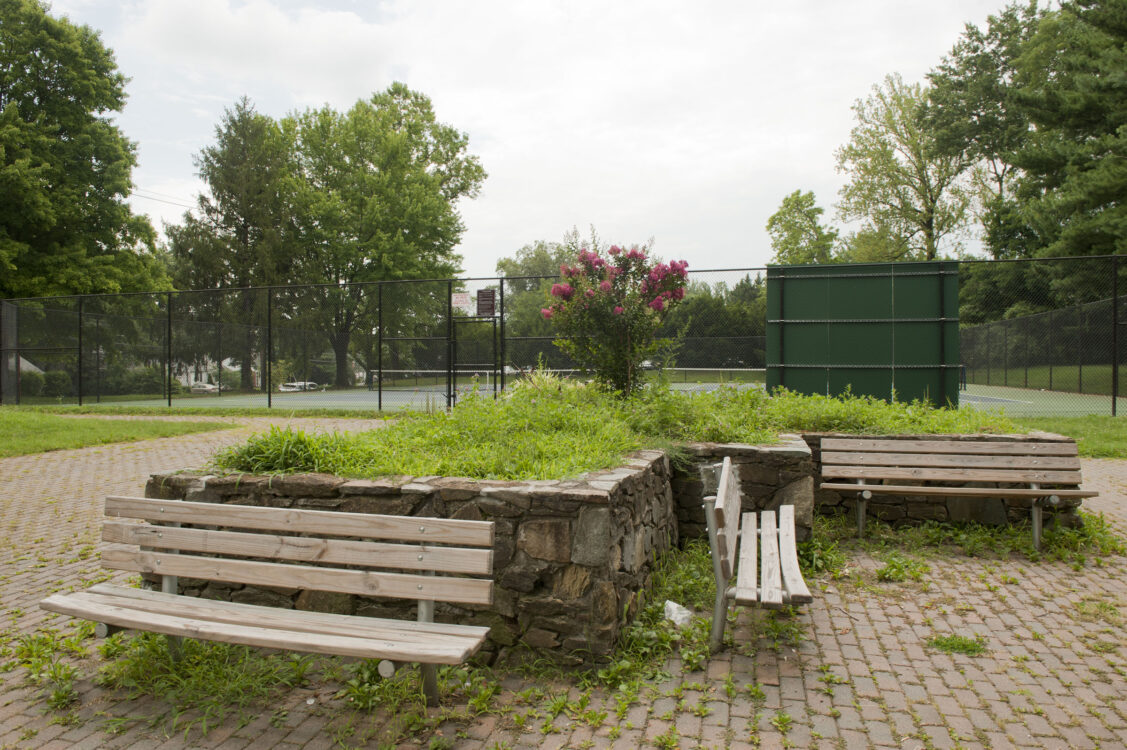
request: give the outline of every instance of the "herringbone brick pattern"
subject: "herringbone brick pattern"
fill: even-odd
[[[521,724],[516,693],[536,683],[518,676],[506,677],[497,705],[511,705],[514,712],[455,719],[441,725],[442,746],[457,748],[813,747],[824,748],[1127,748],[1127,575],[1127,561],[1117,558],[1075,568],[1069,564],[987,560],[955,555],[934,558],[922,584],[875,584],[872,576],[825,582],[799,620],[805,637],[796,647],[772,648],[769,638],[752,639],[751,632],[763,632],[760,613],[742,612],[734,629],[736,645],[712,658],[703,672],[682,673],[679,663],[669,663],[670,680],[643,691],[640,702],[616,719],[614,695],[594,692],[587,708],[608,716],[596,724],[564,714]],[[107,494],[138,494],[152,472],[203,465],[215,450],[238,441],[273,420],[239,418],[239,429],[0,460],[0,615],[8,636],[67,624],[38,610],[37,602],[52,591],[85,586],[104,575],[96,562],[102,498]],[[100,689],[89,680],[98,660],[80,662],[79,702],[64,724],[16,669],[0,675],[0,748],[326,748],[345,745],[378,747],[384,712],[355,713],[332,696],[338,686],[327,683],[290,691],[260,716],[228,721],[206,734],[167,734],[146,721],[167,711],[160,701]],[[1127,531],[1127,461],[1085,460],[1085,484],[1102,494],[1087,504]],[[930,637],[948,634],[985,637],[988,651],[980,656],[950,655],[926,646]],[[306,429],[363,429],[378,423],[349,420],[292,420]],[[871,572],[879,562],[859,552],[850,565]],[[429,734],[410,746],[429,746]]]

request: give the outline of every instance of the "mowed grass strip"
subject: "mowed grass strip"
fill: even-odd
[[[0,410],[0,458],[113,443],[130,442],[215,430],[228,429],[236,425],[220,422],[194,422],[81,418],[71,418],[42,413]]]
[[[1123,416],[1112,417],[1108,416],[1091,415],[1079,417],[1024,417],[1017,420],[1023,427],[1065,435],[1076,439],[1080,456],[1098,458],[1127,458],[1127,417]]]

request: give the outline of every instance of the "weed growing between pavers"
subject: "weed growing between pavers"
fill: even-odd
[[[924,554],[947,553],[957,550],[968,556],[1007,559],[1017,553],[1035,562],[1040,560],[1066,562],[1078,569],[1091,561],[1098,566],[1104,557],[1127,555],[1127,544],[1102,515],[1079,511],[1081,526],[1071,529],[1051,522],[1045,529],[1040,552],[1034,550],[1028,522],[1001,526],[990,526],[972,522],[956,523],[929,521],[918,525],[894,527],[873,519],[867,524],[864,538],[857,539],[855,526],[844,516],[815,516],[813,539],[800,545],[800,561],[829,573],[840,572],[845,559],[833,553],[852,548],[861,548],[879,556],[893,554]]]
[[[925,643],[930,647],[946,653],[957,653],[969,656],[978,656],[986,653],[987,640],[982,636],[969,637],[956,634],[934,636]]]

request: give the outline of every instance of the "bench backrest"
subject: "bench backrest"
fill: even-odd
[[[723,459],[715,503],[712,509],[717,531],[717,546],[720,557],[719,562],[725,579],[732,577],[736,566],[737,545],[740,526],[741,501],[738,478],[729,457]]]
[[[1076,444],[1072,442],[970,441],[933,439],[899,440],[853,438],[824,438],[821,443],[822,478],[843,478],[859,480],[881,480],[885,479],[1030,483],[1055,486],[1076,486],[1082,482]]]
[[[492,604],[493,522],[381,515],[317,510],[278,508],[113,496],[106,498],[104,541],[134,546],[109,548],[102,553],[102,563],[109,568],[168,576],[176,576],[295,589],[310,589],[359,595],[486,605]],[[119,522],[113,518],[140,519],[149,523]]]

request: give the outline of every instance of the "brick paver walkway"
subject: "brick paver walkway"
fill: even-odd
[[[986,560],[948,555],[930,558],[931,570],[922,583],[882,584],[870,574],[878,562],[859,552],[851,562],[861,581],[827,582],[798,620],[805,637],[796,647],[769,648],[760,613],[743,612],[734,628],[736,646],[713,657],[703,672],[682,673],[678,663],[669,664],[672,679],[643,690],[640,702],[616,719],[614,695],[593,692],[588,710],[608,712],[601,724],[562,714],[552,723],[537,718],[519,729],[511,716],[488,715],[447,723],[434,747],[470,748],[696,747],[955,748],[1127,748],[1127,577],[1127,561],[1118,558],[1076,569],[1068,564]],[[215,450],[241,440],[272,420],[239,418],[240,429],[0,460],[0,623],[12,639],[46,625],[64,627],[68,618],[50,618],[35,605],[51,591],[84,586],[103,574],[96,561],[102,498],[107,494],[139,494],[149,473],[203,464]],[[0,748],[148,747],[286,748],[377,747],[383,715],[353,713],[332,697],[336,684],[291,690],[264,714],[244,723],[231,718],[205,736],[166,733],[146,721],[167,711],[161,702],[97,688],[89,679],[99,660],[80,662],[79,701],[67,716],[48,709],[37,688],[27,684],[20,667],[0,674]],[[1086,507],[1104,512],[1121,529],[1127,529],[1127,461],[1085,460],[1085,485],[1102,493]],[[928,638],[948,634],[986,637],[987,652],[980,656],[949,655],[927,647]],[[305,419],[292,422],[308,429],[364,429],[377,423]],[[505,679],[500,704],[512,703],[514,693],[537,683],[514,676]],[[140,720],[115,724],[113,717],[132,717]]]

